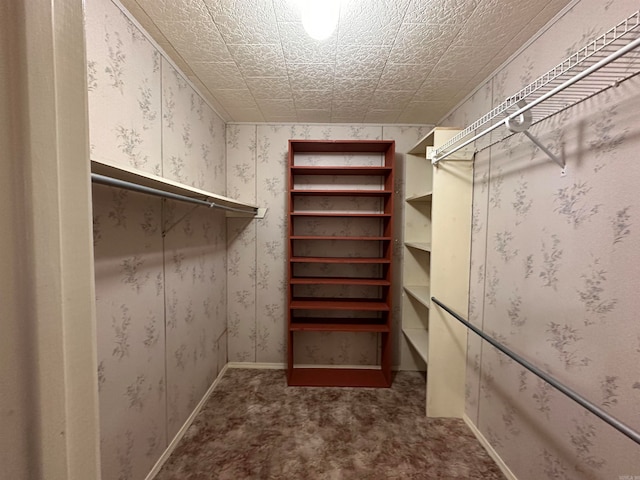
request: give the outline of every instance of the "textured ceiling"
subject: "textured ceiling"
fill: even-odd
[[[124,5],[208,98],[225,120],[239,122],[304,122],[433,124],[439,120],[564,7],[571,0],[342,0],[338,27],[329,39],[321,42],[310,39],[303,29],[295,0],[121,0]]]

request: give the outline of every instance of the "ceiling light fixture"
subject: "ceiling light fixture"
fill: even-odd
[[[336,28],[338,23],[340,4],[340,0],[300,0],[301,15],[303,26],[310,37],[316,40],[324,40],[330,37]]]

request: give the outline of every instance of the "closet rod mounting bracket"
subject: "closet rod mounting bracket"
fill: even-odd
[[[258,207],[255,214],[239,211],[233,212],[235,211],[229,211],[225,214],[227,218],[245,218],[264,219],[266,215],[267,211],[267,207]]]
[[[561,167],[561,176],[566,176],[566,165],[564,159],[560,158],[552,152],[536,137],[528,131],[533,119],[531,109],[529,109],[516,115],[512,115],[506,118],[504,122],[507,129],[513,133],[522,133],[547,155],[552,160]],[[517,104],[521,109],[527,106],[525,100],[520,100]]]

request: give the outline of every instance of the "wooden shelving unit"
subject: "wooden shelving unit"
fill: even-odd
[[[289,140],[288,218],[288,384],[300,386],[330,386],[389,387],[391,382],[391,298],[393,183],[395,145],[393,141],[323,141]],[[295,337],[298,332],[350,332],[379,334],[379,364],[356,368],[336,365],[300,366],[295,363]]]
[[[432,278],[433,237],[434,169],[427,156],[432,150],[456,134],[459,130],[443,128],[434,128],[409,151],[406,157],[406,172],[404,234],[403,297],[402,329],[406,338],[425,363],[425,369],[429,356],[429,315]],[[439,232],[441,236],[448,233]]]

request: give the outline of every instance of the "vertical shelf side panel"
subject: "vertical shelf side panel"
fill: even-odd
[[[292,316],[292,312],[289,307],[292,301],[292,285],[291,280],[293,276],[293,265],[291,261],[293,254],[293,246],[291,238],[294,235],[293,222],[291,214],[293,210],[293,200],[291,192],[294,187],[294,180],[292,170],[294,163],[294,153],[291,141],[289,139],[288,158],[287,191],[287,229],[288,233],[287,244],[287,274],[288,276],[287,287],[287,377],[288,382],[291,381],[293,370],[293,331],[291,328]]]
[[[472,209],[471,204],[473,163],[469,162],[441,162],[434,170],[432,213],[433,226],[431,264],[431,294],[461,314],[467,317],[470,255],[471,221]],[[432,303],[430,310],[427,385],[427,417],[462,417],[464,411],[467,334],[466,328]]]
[[[387,318],[387,323],[389,326],[389,333],[381,333],[380,360],[382,371],[389,387],[392,382],[392,376],[391,367],[393,353],[392,348],[393,314],[393,299],[392,288],[387,288],[386,301],[389,311]],[[392,168],[385,181],[385,189],[393,191],[395,188],[395,179],[394,175],[395,169],[395,142],[390,142],[385,154],[385,166]],[[388,198],[387,210],[384,211],[392,216],[388,221],[388,232],[384,232],[384,235],[393,238],[393,228],[394,194]],[[387,269],[387,278],[390,282],[393,277],[393,257],[392,250],[390,247],[387,252],[387,258],[391,261]]]

